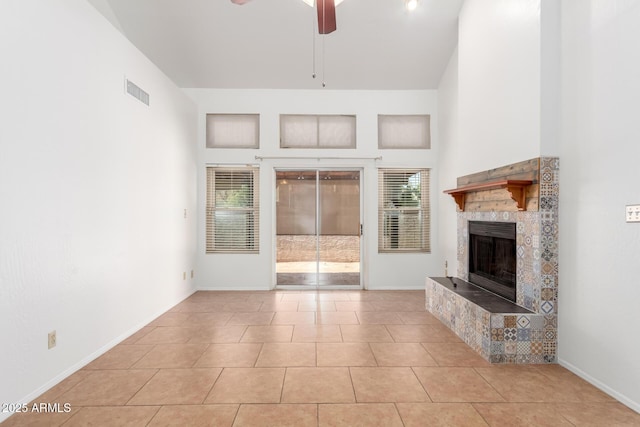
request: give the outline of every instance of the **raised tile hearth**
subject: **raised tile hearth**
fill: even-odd
[[[542,157],[459,178],[457,187],[468,188],[476,185],[481,189],[476,194],[466,193],[465,211],[458,210],[458,270],[456,278],[426,278],[426,309],[433,314],[483,357],[492,363],[528,364],[557,362],[558,228],[558,158]],[[517,278],[515,304],[469,283],[468,260],[469,221],[486,221],[511,222],[516,224]],[[514,202],[506,190],[483,191],[481,183],[499,180],[529,180],[533,183],[527,189],[526,210]]]
[[[435,282],[436,289],[448,290],[452,294],[449,298],[459,297],[475,305],[479,308],[489,313],[533,314],[533,312],[506,299],[480,288],[479,287],[458,278],[448,277],[435,277],[429,279]]]

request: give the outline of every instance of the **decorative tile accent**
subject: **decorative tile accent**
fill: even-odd
[[[507,341],[516,341],[517,337],[517,329],[515,328],[505,328],[504,331],[504,340]]]
[[[517,316],[513,315],[507,315],[509,316],[504,316],[504,327],[507,328],[515,328],[516,326],[516,320]]]
[[[531,360],[531,356],[529,353],[523,354],[520,353],[520,351],[517,355],[517,359],[516,363],[519,364],[523,364],[534,363],[529,360]]]
[[[557,329],[557,317],[555,316],[544,316],[543,320],[544,322],[544,329]]]
[[[500,314],[494,314],[492,315],[491,316],[491,326],[495,328],[504,328],[504,316]]]
[[[531,322],[528,317],[523,315],[518,317],[517,324],[519,329],[527,329],[530,327],[531,323]]]
[[[531,342],[530,345],[530,353],[533,354],[537,354],[542,355],[543,353],[543,343],[541,342]]]
[[[506,354],[505,357],[504,363],[507,364],[516,364],[517,362],[517,356],[514,354]]]
[[[550,342],[545,341],[544,343],[543,341],[543,351],[545,355],[554,355],[556,354],[557,344],[555,341],[548,341]]]
[[[506,341],[504,344],[504,350],[505,354],[509,355],[513,355],[517,354],[518,345],[517,347],[518,342],[512,341]]]
[[[521,328],[517,329],[517,339],[518,343],[525,342],[530,342],[531,332],[529,329],[519,329]]]
[[[538,341],[541,342],[543,338],[544,332],[544,330],[540,329],[534,329],[530,330],[530,341],[534,342]]]
[[[541,293],[541,299],[544,301],[554,301],[556,300],[556,296],[557,290],[553,288],[542,288]]]
[[[503,364],[506,363],[506,356],[503,354],[492,354],[490,360],[491,363],[499,364]]]
[[[497,354],[503,354],[505,353],[504,348],[504,342],[492,342],[491,345],[491,353],[492,355]]]
[[[555,283],[555,277],[552,275],[543,275],[542,278],[542,284],[544,287],[555,288],[556,288]]]
[[[553,302],[549,301],[544,301],[541,306],[540,308],[542,312],[546,314],[550,314],[553,313],[554,306]]]

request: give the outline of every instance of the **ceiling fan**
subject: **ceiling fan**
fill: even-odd
[[[315,2],[317,11],[318,21],[318,28],[319,34],[328,34],[336,30],[336,18],[335,9],[336,5],[341,3],[344,0],[302,0],[307,4],[313,7]],[[243,5],[252,0],[229,0],[234,4],[239,5]]]

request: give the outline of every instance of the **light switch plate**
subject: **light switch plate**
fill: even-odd
[[[631,222],[640,222],[640,205],[627,205],[626,208],[626,222],[630,223]]]

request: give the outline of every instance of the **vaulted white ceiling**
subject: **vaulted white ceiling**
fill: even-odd
[[[321,89],[324,80],[327,89],[367,89],[372,90],[435,89],[457,43],[457,28],[458,14],[463,0],[420,0],[418,9],[410,13],[405,9],[403,0],[346,0],[336,8],[337,31],[323,37],[314,32],[315,10],[300,0],[253,0],[243,5],[232,4],[230,0],[88,0],[134,44],[179,86],[186,88],[226,88]],[[312,78],[315,63],[316,79]]]

